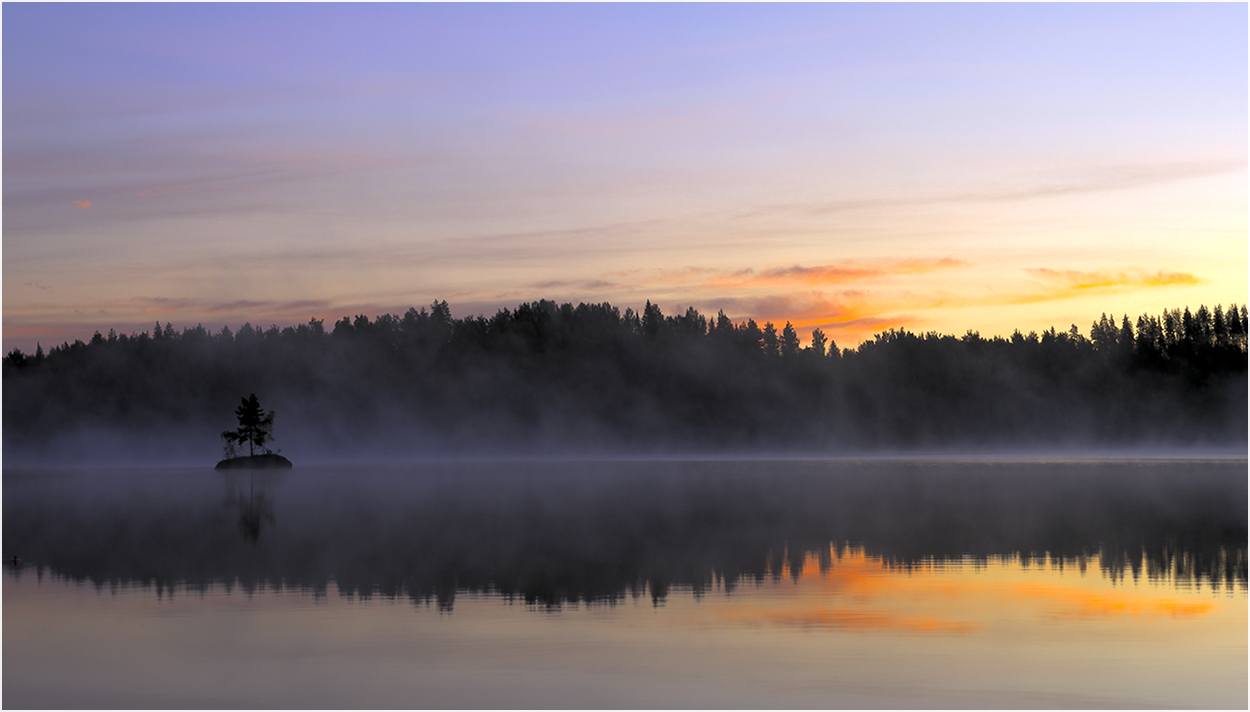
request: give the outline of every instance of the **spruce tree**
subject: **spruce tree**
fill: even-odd
[[[241,445],[246,443],[249,450],[249,456],[255,456],[255,449],[263,449],[266,442],[272,440],[272,429],[275,414],[271,411],[267,413],[261,408],[257,398],[254,393],[247,398],[242,399],[241,405],[235,411],[239,426],[237,430],[227,430],[222,433],[227,455],[231,455],[235,444]]]

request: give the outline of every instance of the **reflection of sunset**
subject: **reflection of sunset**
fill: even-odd
[[[732,623],[765,624],[821,629],[858,630],[873,631],[896,630],[918,633],[967,633],[979,627],[973,624],[947,621],[926,617],[902,616],[883,613],[863,612],[845,609],[821,608],[790,611],[776,611],[747,607],[736,607],[722,615],[721,620]]]
[[[952,634],[986,632],[1004,625],[1039,625],[1058,622],[1117,622],[1144,624],[1159,621],[1201,618],[1222,609],[1220,601],[1198,591],[1181,591],[1164,582],[1128,587],[1098,575],[1085,575],[1058,563],[1024,566],[1014,557],[975,565],[935,562],[902,568],[889,565],[879,557],[867,555],[862,549],[849,549],[830,557],[831,564],[822,572],[818,556],[809,552],[797,573],[785,562],[777,571],[779,577],[750,594],[750,604],[723,608],[716,613],[717,622],[744,625],[767,625],[825,630]]]
[[[1055,617],[1087,619],[1126,616],[1170,616],[1174,617],[1203,615],[1214,609],[1214,604],[1207,601],[1190,602],[1126,592],[1092,592],[1052,585],[1023,583],[1003,589],[1002,594],[1004,598],[1039,601],[1051,608]]]

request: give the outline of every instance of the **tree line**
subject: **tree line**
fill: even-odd
[[[506,452],[833,451],[911,448],[1240,445],[1246,442],[1247,309],[1243,306],[1166,310],[1159,315],[1100,317],[1084,336],[1078,328],[988,338],[888,329],[853,349],[841,349],[818,328],[803,346],[794,326],[706,317],[693,308],[668,316],[650,302],[639,312],[607,304],[561,304],[542,299],[486,316],[453,318],[446,300],[398,315],[344,317],[329,328],[317,318],[295,326],[209,330],[156,325],[151,332],[100,335],[28,354],[14,348],[3,358],[5,446],[20,451],[52,450],[84,433],[123,433],[140,448],[179,438],[194,451],[201,436],[212,446],[240,393],[256,393],[279,414],[278,443],[328,453]]]
[[[680,586],[698,595],[800,575],[809,556],[816,555],[822,575],[852,547],[894,569],[1009,559],[1092,570],[1119,582],[1131,577],[1219,591],[1247,590],[1245,463],[1104,462],[1076,467],[1044,463],[879,461],[729,461],[459,463],[337,468],[345,476],[286,479],[234,474],[222,478],[154,476],[142,469],[116,470],[106,479],[89,471],[23,479],[5,489],[3,538],[20,544],[24,558],[50,574],[103,586],[205,587],[223,583],[245,589],[293,587],[325,593],[330,582],[352,596],[406,597],[451,609],[458,592],[494,593],[543,606],[617,601],[648,593],[658,601]]]

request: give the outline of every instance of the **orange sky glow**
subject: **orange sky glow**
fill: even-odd
[[[989,336],[1088,326],[1103,313],[1129,316],[1247,301],[1247,50],[1245,5],[783,6],[424,7],[66,6],[32,4],[9,7],[5,17],[3,329],[6,350],[90,338],[92,332],[150,330],[154,321],[211,329],[393,313],[447,299],[455,317],[484,315],[528,301],[593,302],[640,310],[648,300],[670,315],[693,306],[706,316],[796,325],[804,339],[818,326],[845,349],[889,328]]]

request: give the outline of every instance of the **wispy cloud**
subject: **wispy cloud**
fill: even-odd
[[[1092,170],[1085,176],[1060,180],[1047,180],[1018,188],[960,194],[952,197],[954,201],[967,202],[1013,201],[1076,194],[1105,192],[1222,174],[1245,170],[1247,165],[1244,159],[1218,161],[1196,161],[1149,165],[1128,165],[1108,166]]]
[[[181,185],[167,186],[156,188],[148,188],[135,191],[134,196],[139,198],[185,190],[189,189],[190,185],[185,184]]]
[[[889,308],[871,303],[866,295],[856,292],[847,292],[831,298],[817,293],[793,294],[773,294],[737,297],[715,297],[699,300],[701,305],[706,305],[711,313],[722,310],[733,320],[739,322],[752,318],[761,326],[768,321],[779,327],[788,321],[804,337],[809,330],[819,328],[843,344],[854,343],[887,329],[913,326],[917,319],[909,314],[892,313]]]
[[[603,291],[618,288],[619,283],[596,279],[589,280],[555,280],[536,283],[532,286],[538,290],[551,290],[556,289],[565,290],[569,289],[583,291]]]
[[[145,297],[140,296],[110,304],[113,309],[136,310],[143,314],[160,315],[184,312],[193,318],[197,315],[251,314],[267,319],[280,318],[302,315],[329,308],[332,303],[326,300],[241,300],[219,301],[191,298]]]
[[[190,323],[210,315],[238,315],[260,319],[297,317],[332,308],[335,303],[329,300],[229,300],[225,301],[188,297],[135,296],[127,299],[107,300],[94,303],[91,312],[106,320],[112,314],[123,318],[180,315]],[[50,315],[65,313],[61,307],[54,305],[5,305],[5,322],[47,321]],[[22,284],[42,289],[48,288],[32,283]],[[75,309],[72,313],[82,313],[82,309]],[[108,324],[97,322],[96,327]]]
[[[881,295],[882,288],[894,278],[970,266],[967,262],[951,257],[936,259],[914,259],[840,262],[812,265],[795,264],[763,268],[721,269],[693,266],[677,269],[637,269],[611,273],[614,283],[630,286],[632,292],[641,292],[654,301],[657,295],[668,295],[662,301],[667,304],[685,302],[711,315],[721,311],[738,323],[752,318],[758,323],[772,322],[778,326],[788,321],[799,331],[819,328],[845,342],[856,342],[886,329],[915,326],[918,322],[916,316],[900,311],[899,299]]]
[[[853,281],[895,275],[917,274],[936,270],[968,266],[966,262],[951,257],[937,260],[907,260],[861,263],[847,263],[807,266],[795,265],[766,269],[758,272],[750,268],[724,275],[713,281],[713,285],[725,287],[765,285],[785,287],[802,285],[815,287],[834,286]]]
[[[227,137],[212,135],[190,140],[158,139],[143,143],[125,142],[118,146],[80,148],[57,145],[15,148],[6,152],[4,165],[6,212],[17,215],[34,210],[36,214],[46,205],[65,202],[67,196],[90,191],[113,216],[133,219],[208,214],[223,208],[230,212],[260,201],[269,211],[297,210],[301,204],[295,187],[304,182],[424,168],[444,160],[434,151],[397,151],[385,153],[362,148],[351,150],[318,148],[273,150],[230,143]],[[92,200],[74,200],[79,209],[92,208]]]
[[[966,261],[949,257],[940,259],[924,260],[916,259],[842,262],[807,266],[796,264],[761,269],[745,268],[734,270],[691,266],[678,269],[639,269],[610,273],[613,277],[641,285],[687,285],[696,284],[711,290],[739,289],[753,287],[832,287],[852,282],[899,275],[908,275],[968,266]]]
[[[1006,299],[1004,303],[1023,304],[1069,298],[1093,293],[1112,292],[1154,288],[1178,285],[1198,285],[1203,281],[1191,273],[1161,271],[1150,272],[1141,270],[1097,271],[1057,270],[1046,268],[1031,268],[1024,270],[1040,282],[1036,288]]]
[[[1094,168],[1082,175],[1051,178],[1039,176],[1019,181],[1016,185],[976,191],[903,197],[864,198],[851,200],[813,201],[764,205],[738,212],[734,217],[742,219],[782,214],[804,214],[813,216],[857,210],[947,204],[1010,202],[1120,190],[1244,171],[1248,165],[1245,159],[1215,161],[1194,161],[1147,165],[1117,165]]]
[[[1051,282],[1061,284],[1072,289],[1092,289],[1125,286],[1163,286],[1177,284],[1197,284],[1201,281],[1193,275],[1188,273],[1158,271],[1153,273],[1145,272],[1132,273],[1121,271],[1117,272],[1103,271],[1094,272],[1071,270],[1056,270],[1045,268],[1033,268],[1026,271]]]

